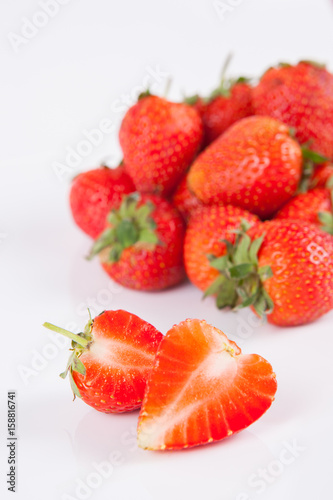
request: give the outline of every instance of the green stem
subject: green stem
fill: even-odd
[[[231,53],[230,52],[227,56],[221,71],[221,78],[220,76],[221,82],[221,86],[223,86],[225,79],[227,71],[228,68],[231,61],[233,57],[233,54]]]
[[[46,322],[42,325],[46,328],[62,335],[63,335],[72,340],[83,347],[87,347],[89,343],[89,341],[83,338],[77,334],[75,334],[65,329],[59,327],[47,322]]]

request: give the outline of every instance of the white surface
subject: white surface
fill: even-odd
[[[94,165],[107,155],[120,158],[116,133],[103,135],[103,142],[59,180],[53,169],[55,161],[64,162],[68,146],[75,149],[84,138],[84,131],[98,127],[102,119],[109,118],[116,126],[122,115],[119,108],[145,79],[148,66],[173,75],[172,97],[178,97],[181,90],[208,92],[217,81],[222,62],[230,50],[235,54],[231,73],[259,74],[268,66],[280,60],[296,61],[301,58],[325,61],[333,68],[333,2],[322,0],[273,0],[224,1],[230,8],[223,21],[218,16],[211,1],[141,1],[73,0],[60,7],[58,14],[15,53],[8,40],[8,32],[20,33],[23,16],[31,19],[40,8],[37,1],[27,0],[1,2],[1,166],[0,235],[2,354],[1,360],[0,483],[1,498],[14,498],[6,489],[7,458],[6,439],[6,390],[17,390],[18,430],[18,476],[16,500],[61,500],[77,498],[128,500],[200,499],[221,500],[330,498],[332,486],[332,422],[333,416],[332,313],[313,324],[301,328],[285,329],[257,325],[249,311],[238,315],[216,311],[212,300],[201,301],[201,293],[189,285],[158,294],[135,293],[115,286],[102,271],[97,261],[90,264],[83,259],[91,242],[72,224],[67,201],[69,179],[79,171]],[[221,443],[178,453],[154,453],[137,449],[134,441],[137,413],[117,416],[100,414],[79,401],[72,403],[69,385],[58,377],[67,360],[67,346],[57,346],[58,338],[40,327],[44,321],[80,328],[85,324],[88,304],[94,313],[106,308],[126,308],[151,322],[165,333],[170,326],[188,317],[204,318],[221,329],[241,346],[244,352],[258,352],[271,362],[276,372],[279,386],[275,403],[262,419],[240,434]],[[114,468],[102,481],[95,473],[94,463],[113,460]],[[86,491],[76,491],[78,482],[96,479],[98,486]],[[166,78],[161,78],[152,89],[162,92]],[[295,443],[301,448],[294,456],[287,449]],[[259,483],[260,469],[268,470],[267,479]],[[23,368],[34,370],[24,380]]]

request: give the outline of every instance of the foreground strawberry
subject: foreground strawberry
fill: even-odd
[[[43,323],[45,327],[72,339],[72,351],[66,370],[60,376],[64,378],[69,375],[70,381],[74,396],[78,396],[87,404],[104,413],[120,413],[137,409],[141,406],[147,378],[153,365],[157,349],[163,337],[152,325],[133,314],[122,310],[115,311],[105,311],[88,322],[81,334],[74,334],[68,331],[48,323]]]
[[[332,193],[329,189],[317,188],[304,193],[301,193],[293,198],[279,210],[274,219],[296,219],[310,222],[333,235],[333,210]]]
[[[254,225],[245,235],[246,226],[237,235],[234,245],[228,245],[227,254],[224,258],[215,259],[210,262],[220,273],[208,292],[217,296],[217,307],[229,306],[236,308],[250,306],[261,316],[267,314],[268,322],[281,326],[294,326],[308,323],[315,320],[333,308],[333,238],[310,223],[297,220],[284,219],[268,221]]]
[[[90,254],[90,258],[99,253],[102,266],[112,279],[126,287],[144,291],[160,290],[177,284],[185,278],[185,272],[183,262],[183,245],[185,229],[184,221],[176,209],[167,201],[154,195],[135,193],[124,198],[119,210],[112,210],[107,219],[107,227],[95,243]]]
[[[247,427],[263,415],[271,405],[277,389],[276,379],[271,366],[265,359],[255,354],[243,355],[239,347],[227,338],[224,333],[203,321],[195,319],[189,319],[171,328],[163,339],[157,353],[154,367],[149,378],[138,422],[138,443],[140,447],[152,450],[172,450],[210,443],[227,437]]]
[[[301,176],[302,164],[302,153],[300,147],[294,139],[290,137],[288,127],[280,122],[268,117],[255,116],[242,119],[233,125],[223,134],[202,152],[194,162],[188,174],[188,186],[200,200],[207,204],[218,203],[235,205],[247,210],[263,218],[271,216],[285,203],[289,200],[296,191]]]
[[[70,205],[73,217],[77,225],[87,234],[95,239],[105,227],[106,216],[112,208],[117,208],[120,204],[123,195],[135,191],[134,185],[131,179],[125,172],[123,167],[118,167],[113,169],[103,166],[98,168],[82,173],[75,177],[72,184],[70,194]]]
[[[235,230],[237,230],[243,220],[247,221],[249,225],[258,222],[258,218],[254,215],[240,208],[228,205],[226,206],[210,206],[202,207],[195,212],[191,218],[188,225],[185,238],[184,251],[184,258],[186,271],[188,276],[192,283],[205,292],[220,275],[219,271],[212,264],[213,259],[222,257],[227,254],[226,240],[233,244],[236,237]]]
[[[131,107],[127,112],[122,122],[119,134],[120,143],[123,151],[126,170],[132,178],[138,191],[166,195],[170,194],[175,188],[194,158],[201,144],[202,138],[202,123],[197,111],[187,104],[170,102],[157,96],[148,95],[139,99],[138,103]]]
[[[333,76],[323,67],[317,64],[309,62],[301,62],[294,66],[285,64],[270,69],[264,74],[259,83],[253,90],[253,105],[256,114],[271,116],[285,123],[291,127],[295,128],[296,136],[300,143],[309,143],[309,147],[327,157],[333,160]]]

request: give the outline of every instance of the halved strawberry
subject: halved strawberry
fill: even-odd
[[[171,328],[162,341],[157,353],[154,367],[149,377],[138,423],[138,443],[140,447],[153,450],[178,449],[204,444],[223,439],[247,427],[261,416],[271,406],[277,387],[276,378],[271,366],[266,360],[256,354],[242,355],[240,348],[218,329],[198,319],[189,319]]]
[[[109,413],[119,413],[134,410],[141,406],[147,378],[153,365],[156,351],[163,336],[155,327],[135,315],[123,310],[103,312],[92,320],[91,317],[84,330],[78,335],[48,323],[44,323],[45,327],[72,339],[72,352],[66,369],[61,375],[64,379],[68,373],[74,396],[78,396],[87,404],[102,412]]]

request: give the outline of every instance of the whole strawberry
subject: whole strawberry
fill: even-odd
[[[302,154],[300,146],[289,134],[288,127],[282,123],[269,117],[253,116],[239,121],[233,125],[221,136],[203,151],[194,162],[188,174],[188,186],[200,200],[207,204],[218,203],[231,204],[247,210],[263,218],[271,216],[285,203],[291,198],[296,191],[301,176],[302,166]]]
[[[115,311],[104,311],[98,316],[89,320],[82,333],[76,334],[55,326],[49,323],[43,323],[45,327],[72,339],[72,352],[65,371],[61,375],[62,379],[69,375],[74,396],[80,397],[85,403],[102,412],[109,413],[120,413],[134,410],[140,407],[143,397],[148,376],[152,367],[157,349],[164,336],[150,324],[135,315],[123,310]]]
[[[170,287],[182,281],[186,277],[183,262],[183,246],[185,227],[182,217],[174,207],[167,201],[155,195],[135,193],[124,198],[119,210],[112,210],[107,218],[107,226],[93,246],[90,258],[99,252],[101,264],[110,277],[125,287],[148,291],[159,290]]]
[[[202,207],[195,212],[190,219],[186,232],[184,248],[184,257],[186,272],[191,282],[199,288],[204,291],[208,290],[208,293],[214,293],[214,290],[210,291],[210,287],[216,280],[221,275],[212,263],[213,259],[222,258],[227,254],[226,240],[231,243],[235,242],[236,235],[235,231],[239,228],[240,224],[244,220],[251,224],[258,222],[258,218],[254,215],[240,208],[228,205],[226,206],[210,206]],[[221,282],[220,278],[217,283]]]
[[[118,167],[113,169],[103,166],[98,168],[82,173],[75,177],[71,185],[70,198],[70,205],[73,217],[77,225],[87,234],[95,239],[101,232],[104,229],[106,217],[110,210],[119,206],[123,195],[135,191],[134,185],[131,179],[125,171],[123,167]]]
[[[165,99],[151,95],[146,95],[128,110],[122,122],[119,134],[120,143],[122,148],[127,171],[131,176],[138,191],[158,194],[169,195],[177,185],[194,158],[201,145],[202,137],[202,121],[196,110],[187,104],[170,102]]]
[[[138,424],[138,443],[141,448],[152,450],[173,450],[211,443],[228,437],[247,427],[262,416],[272,404],[277,388],[276,377],[271,365],[263,358],[256,354],[242,354],[241,349],[221,331],[203,321],[196,319],[187,319],[169,330],[159,346],[154,365],[147,384]]]
[[[223,260],[215,259],[211,262],[221,274],[216,280],[215,290],[211,289],[217,297],[217,306],[222,307],[229,305],[235,308],[250,306],[261,316],[267,314],[268,322],[281,326],[294,326],[308,323],[315,320],[333,308],[333,238],[309,222],[284,219],[268,221],[256,224],[245,233],[240,230],[233,245],[229,245],[227,255]],[[217,282],[220,277],[222,284]]]
[[[332,192],[328,189],[320,188],[316,188],[305,193],[301,193],[293,198],[276,214],[275,219],[296,219],[310,222],[333,235],[333,217]]]
[[[180,183],[177,188],[172,198],[172,203],[182,215],[186,223],[195,210],[204,205],[189,189],[187,183],[187,176],[185,176]]]
[[[333,76],[322,66],[309,62],[300,62],[296,66],[285,64],[270,69],[264,74],[259,83],[252,91],[255,114],[271,116],[285,123],[289,126],[295,128],[296,136],[300,143],[307,143],[310,148],[331,159],[333,158]]]

